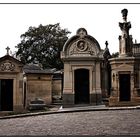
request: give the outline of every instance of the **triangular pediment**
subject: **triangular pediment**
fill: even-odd
[[[0,72],[21,72],[24,65],[22,62],[9,55],[6,55],[0,58]]]
[[[128,64],[124,63],[119,65],[115,68],[117,69],[124,70],[122,69],[129,70],[133,69],[133,65]]]

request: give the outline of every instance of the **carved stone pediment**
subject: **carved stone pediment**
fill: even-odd
[[[8,55],[5,56],[0,58],[0,72],[17,72],[15,73],[19,72],[23,72],[22,71],[23,64],[18,60]]]
[[[99,55],[101,51],[100,45],[99,44],[95,38],[89,35],[88,34],[86,30],[87,29],[81,28],[80,27],[77,31],[76,35],[72,36],[65,44],[61,53],[61,57],[62,59],[66,59],[73,58],[71,59],[84,58],[88,58],[99,57]]]
[[[15,69],[15,64],[11,63],[13,62],[7,61],[0,64],[0,71],[14,71]]]
[[[69,47],[68,54],[70,56],[81,56],[79,55],[83,56],[87,56],[96,55],[96,51],[94,47],[92,46],[95,44],[92,44],[89,42],[83,39],[81,39],[75,42]]]
[[[133,70],[133,66],[129,64],[124,63],[122,64],[117,66],[116,69],[130,71],[128,70]]]

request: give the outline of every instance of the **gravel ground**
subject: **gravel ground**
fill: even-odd
[[[6,119],[0,120],[0,136],[140,136],[140,110],[115,110],[111,111],[98,111],[78,112],[68,113],[54,114],[35,116],[20,118]]]

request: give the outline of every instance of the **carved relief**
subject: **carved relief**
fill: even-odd
[[[69,51],[69,55],[73,55],[76,51],[76,43],[73,43],[70,48]]]
[[[91,55],[94,55],[95,54],[95,50],[92,49],[95,48],[90,46],[93,45],[83,39],[82,39],[80,40],[79,40],[71,45],[70,49],[69,50],[69,55],[79,55],[77,56],[82,55],[89,55],[87,56]]]
[[[77,42],[77,50],[81,52],[82,52],[86,51],[88,47],[87,46],[86,42],[82,40],[81,40]]]
[[[77,35],[81,36],[80,37],[80,38],[84,38],[87,34],[87,33],[86,29],[82,28],[80,28],[79,30],[78,28]]]
[[[3,71],[14,71],[15,69],[15,65],[11,62],[5,62],[0,65],[0,70]]]

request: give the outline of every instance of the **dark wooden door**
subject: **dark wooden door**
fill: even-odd
[[[13,111],[13,79],[1,79],[0,82],[0,110],[3,111]]]
[[[75,83],[74,81],[75,87],[74,85],[75,93],[75,103],[78,104],[85,104],[89,103],[89,70],[85,69],[77,69],[79,70],[75,70],[75,77],[74,75],[75,79]]]
[[[120,74],[119,77],[120,90],[119,88],[120,92],[120,101],[130,101],[130,97],[131,99],[130,94],[130,74]]]

